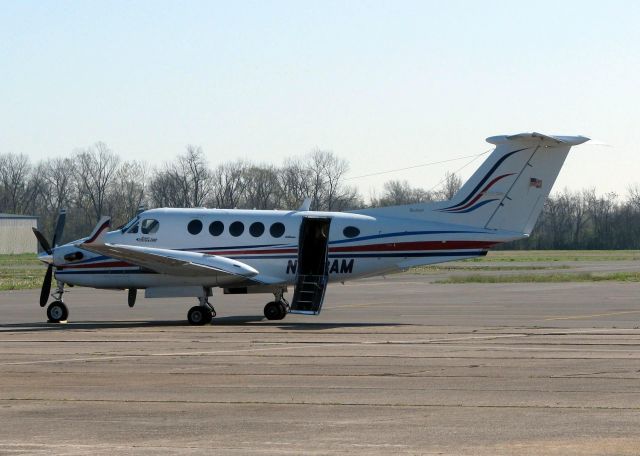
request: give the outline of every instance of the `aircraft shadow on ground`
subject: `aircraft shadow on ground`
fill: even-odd
[[[185,327],[196,328],[184,320],[166,320],[164,321],[74,321],[67,323],[12,323],[0,324],[0,332],[26,332],[98,329],[152,328],[171,327]],[[407,324],[396,323],[338,322],[332,322],[278,321],[268,321],[261,315],[253,316],[238,316],[216,317],[209,327],[256,326],[262,326],[294,331],[324,330],[343,328],[407,326]]]

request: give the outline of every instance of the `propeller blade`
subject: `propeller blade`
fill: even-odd
[[[52,278],[53,269],[53,265],[49,265],[46,272],[41,291],[40,300],[40,306],[43,307],[46,305],[50,294]]]
[[[32,228],[33,231],[40,245],[45,252],[50,255],[52,254],[52,250],[48,242],[44,236],[35,228]]]
[[[62,208],[60,211],[56,223],[56,225],[52,241],[52,244],[54,248],[57,246],[57,242],[62,238],[62,234],[64,229],[66,218],[66,209]]]

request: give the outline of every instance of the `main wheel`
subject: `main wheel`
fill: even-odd
[[[285,305],[282,302],[274,301],[266,304],[264,308],[264,313],[265,317],[269,320],[282,320],[286,316],[287,312]]]
[[[188,312],[188,320],[190,324],[195,325],[204,325],[211,322],[213,317],[212,312],[207,308],[203,306],[193,306]]]
[[[47,308],[47,315],[49,322],[57,323],[67,320],[69,313],[67,306],[61,301],[53,301]]]

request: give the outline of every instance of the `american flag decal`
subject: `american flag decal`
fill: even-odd
[[[542,180],[540,179],[534,178],[530,178],[530,187],[539,188],[543,187],[542,186]]]

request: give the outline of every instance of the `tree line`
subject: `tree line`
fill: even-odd
[[[59,209],[66,208],[68,213],[64,240],[77,239],[89,233],[101,215],[111,215],[115,227],[125,223],[137,213],[139,207],[192,207],[270,209],[296,209],[305,198],[311,198],[311,209],[337,211],[368,207],[384,206],[450,199],[462,187],[460,176],[448,172],[436,189],[428,190],[410,185],[406,180],[387,180],[380,195],[371,194],[366,200],[354,185],[350,185],[347,175],[349,163],[330,151],[315,150],[303,156],[286,159],[280,166],[237,160],[210,166],[201,147],[190,146],[174,160],[152,169],[146,162],[124,160],[103,143],[99,142],[90,147],[77,150],[68,157],[53,158],[34,163],[25,155],[0,153],[0,212],[38,216],[40,229],[50,238]],[[593,189],[573,192],[566,190],[549,198],[531,238],[512,244],[509,248],[561,249],[640,248],[640,187],[634,186],[623,199],[614,194],[598,196]]]

